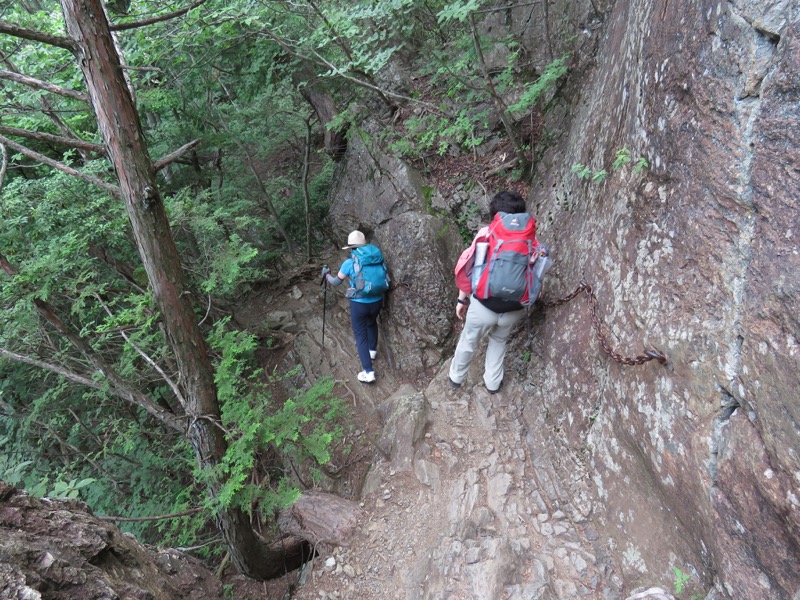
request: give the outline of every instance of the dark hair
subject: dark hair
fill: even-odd
[[[526,212],[525,200],[516,192],[512,191],[503,191],[496,194],[491,200],[489,210],[492,219],[497,213],[502,212],[512,214]]]

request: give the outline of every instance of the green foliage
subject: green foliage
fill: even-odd
[[[310,210],[312,223],[319,224],[328,216],[328,195],[331,185],[336,164],[328,157],[324,155],[319,158],[321,165],[320,169],[309,177],[308,187]],[[293,192],[279,209],[281,217],[291,237],[295,239],[303,239],[305,235],[305,219],[301,208],[305,200],[303,196],[302,186],[293,186]]]
[[[482,143],[485,138],[475,133],[476,123],[484,123],[488,115],[487,109],[476,112],[468,105],[462,108],[454,107],[455,113],[446,115],[432,113],[410,118],[405,122],[406,135],[392,140],[389,145],[389,150],[400,155],[412,157],[431,152],[443,157],[454,145],[468,151]]]
[[[175,215],[183,221],[175,233],[182,252],[193,264],[189,265],[199,284],[213,278],[209,285],[219,285],[225,297],[239,296],[223,278],[223,271],[245,267],[239,279],[264,279],[264,272],[284,245],[282,227],[296,243],[305,238],[304,203],[301,181],[308,105],[298,91],[307,75],[317,76],[285,52],[287,47],[297,47],[300,52],[327,54],[324,46],[311,44],[304,36],[326,37],[335,57],[340,57],[339,39],[319,23],[321,18],[307,4],[292,12],[281,2],[237,2],[209,3],[177,20],[127,32],[125,49],[130,62],[147,65],[150,69],[132,72],[141,114],[146,115],[148,141],[154,156],[166,154],[192,138],[202,139],[198,169],[174,168],[162,189],[180,205],[190,201],[190,211],[179,205]],[[310,176],[313,224],[321,221],[327,210],[324,201],[332,172],[332,164],[324,153],[313,151]],[[335,25],[347,16],[344,6],[326,5],[322,8],[329,23]],[[168,29],[171,43],[166,46],[157,33]],[[207,263],[219,255],[219,265],[207,271]],[[203,219],[203,232],[194,223],[197,218]],[[213,224],[211,240],[204,236]],[[242,250],[253,256],[247,263]],[[236,234],[241,244],[230,244]],[[359,19],[372,18],[367,10]],[[282,45],[275,36],[284,38],[288,45]],[[320,142],[317,129],[314,142]]]
[[[676,595],[680,595],[682,592],[686,584],[692,577],[691,573],[685,573],[678,567],[673,567],[673,573],[675,578],[674,583],[674,591]]]
[[[512,112],[521,111],[528,111],[537,105],[540,99],[555,88],[555,85],[560,78],[567,73],[568,68],[565,64],[569,58],[568,54],[554,60],[547,65],[541,75],[537,80],[526,87],[519,100],[514,104],[508,107],[508,110]]]
[[[643,170],[649,168],[649,163],[644,157],[640,157],[637,161],[634,167],[633,172],[634,174],[638,174]]]
[[[93,478],[87,478],[82,480],[74,479],[70,480],[69,482],[60,480],[56,481],[52,490],[46,494],[48,497],[68,499],[77,499],[79,496],[79,491],[83,488],[90,485],[97,480]]]
[[[79,101],[62,96],[50,94],[9,80],[4,80],[5,103],[3,107],[3,125],[55,134],[62,134],[51,120],[42,121],[39,111],[30,111],[28,106],[39,106],[43,98],[47,98],[53,112],[62,115],[62,120],[75,131],[91,138],[95,121],[88,113],[84,104]],[[46,44],[20,43],[19,39],[9,35],[1,35],[0,40],[0,51],[5,60],[10,60],[16,70],[28,76],[67,88],[82,89],[82,78],[79,70],[72,68],[72,57],[62,49]],[[50,3],[49,10],[27,11],[20,2],[6,2],[1,18],[22,27],[60,36],[66,35],[59,5]],[[52,155],[52,149],[45,143],[31,141],[26,145],[48,156]],[[50,169],[34,167],[35,161],[20,158],[16,159],[32,167],[28,173],[43,173]],[[10,171],[6,176],[12,178],[22,176],[19,172]],[[8,69],[7,63],[3,68]]]
[[[36,496],[82,498],[99,514],[142,516],[175,512],[197,505],[199,492],[189,481],[193,459],[192,451],[184,439],[173,433],[161,431],[146,420],[130,419],[131,410],[100,394],[57,384],[54,379],[26,377],[6,363],[0,363],[0,394],[5,408],[0,418],[0,476]],[[154,523],[123,523],[121,527],[148,540],[166,543],[186,543],[207,525],[203,519],[195,529],[176,523],[169,523],[176,529],[159,534]],[[176,498],[190,490],[189,504],[176,505]]]
[[[21,484],[28,467],[33,464],[32,460],[23,461],[16,463],[5,455],[0,455],[0,479],[13,486]],[[1,441],[4,446],[7,441],[7,437]]]
[[[469,15],[480,8],[482,4],[480,0],[458,0],[447,5],[437,14],[438,23],[442,24],[452,20],[463,22],[469,17]]]
[[[592,172],[589,167],[579,163],[572,166],[571,171],[576,174],[579,178],[584,179],[590,178],[592,176]]]
[[[606,169],[600,169],[595,171],[586,165],[579,163],[575,163],[571,168],[571,172],[581,179],[588,179],[595,183],[601,183],[608,177],[609,173]],[[614,160],[610,168],[612,172],[622,169],[632,161],[631,151],[627,148],[621,148],[616,151]],[[649,163],[644,157],[640,157],[636,161],[633,171],[634,176],[644,169],[649,167]]]
[[[322,378],[305,390],[296,390],[295,394],[281,403],[273,403],[270,386],[296,375],[299,368],[282,376],[275,373],[265,382],[251,364],[252,353],[256,347],[255,337],[246,332],[230,330],[222,320],[216,327],[210,339],[221,358],[217,361],[215,378],[222,407],[222,421],[229,447],[222,463],[216,471],[200,475],[224,481],[216,498],[208,504],[212,510],[220,506],[235,506],[248,511],[254,509],[267,517],[294,502],[300,493],[283,474],[275,473],[268,485],[252,483],[252,475],[256,456],[276,450],[292,461],[310,461],[321,466],[330,460],[330,447],[344,436],[340,421],[344,415],[344,402],[333,394],[334,382],[331,378]]]
[[[504,95],[519,95],[519,101],[502,111],[507,112],[531,111],[537,108],[541,99],[554,89],[557,81],[567,72],[567,54],[549,63],[533,83],[520,82],[523,69],[519,44],[511,38],[502,39],[490,38],[477,40],[481,47],[502,44],[509,50],[506,66],[500,73],[492,75],[491,87],[483,73],[475,46],[472,29],[466,22],[468,16],[480,7],[478,1],[447,3],[438,14],[438,23],[449,28],[443,32],[448,42],[440,47],[426,47],[418,66],[422,88],[418,94],[424,101],[407,116],[400,127],[383,132],[382,140],[391,152],[407,157],[457,155],[471,152],[493,134],[490,128],[493,114],[497,109],[490,92],[491,88]]]
[[[282,2],[210,3],[170,22],[120,33],[119,40],[124,50],[151,156],[159,159],[194,138],[203,140],[197,150],[159,172],[159,184],[188,281],[187,292],[220,354],[216,374],[231,451],[217,473],[195,475],[196,458],[186,439],[114,394],[102,371],[87,358],[94,352],[130,386],[163,408],[182,413],[167,377],[178,382],[175,362],[134,243],[124,203],[91,186],[14,152],[0,193],[0,251],[20,273],[12,278],[0,272],[0,348],[87,379],[92,386],[74,384],[50,371],[0,359],[0,476],[36,494],[85,499],[97,513],[138,517],[177,512],[202,505],[206,491],[201,484],[213,475],[225,479],[221,501],[268,514],[298,496],[282,470],[287,460],[322,465],[341,436],[342,402],[334,397],[332,381],[322,381],[279,402],[270,393],[281,377],[256,376],[253,367],[254,340],[218,321],[222,305],[240,299],[253,280],[263,279],[283,241],[277,236],[280,222],[295,240],[305,236],[301,174],[308,106],[297,91],[302,66],[266,35],[275,16],[282,18],[277,30],[298,35],[299,48],[319,52],[334,64],[329,73],[376,73],[400,46],[414,2],[405,1],[326,4],[327,29],[312,14],[293,15]],[[7,81],[3,125],[61,135],[63,125],[85,140],[101,141],[90,106]],[[86,89],[69,52],[0,35],[0,50],[22,73],[68,88]],[[178,519],[121,525],[148,541],[191,546],[209,526],[207,511]],[[315,130],[309,185],[313,223],[323,221],[334,164],[320,149],[320,129]],[[58,35],[65,35],[58,2],[44,0],[45,10],[30,13],[17,3],[2,9],[4,21]],[[34,150],[108,182],[115,182],[107,160],[27,139],[23,141]],[[43,320],[35,303],[44,301],[87,346],[85,354]],[[138,15],[163,13],[163,3],[140,0],[123,20],[136,20]],[[40,106],[45,95],[61,121],[57,125]],[[256,486],[254,476],[266,469],[267,480]]]
[[[615,159],[612,165],[612,169],[615,170],[619,169],[631,161],[631,151],[627,148],[622,148],[617,150]]]
[[[617,151],[615,159],[612,165],[612,170],[617,170],[621,168],[632,161],[632,158],[630,150],[626,148],[622,148]],[[644,169],[649,168],[649,162],[643,157],[639,157],[636,162],[633,169],[633,174],[637,174]]]
[[[0,217],[6,226],[0,228],[0,248],[20,274],[15,277],[0,276],[0,347],[49,363],[69,371],[83,371],[86,360],[67,341],[42,324],[32,301],[47,301],[69,325],[131,385],[165,405],[175,400],[162,378],[143,361],[142,352],[170,373],[171,353],[159,325],[160,320],[130,240],[128,219],[122,203],[79,181],[57,172],[34,179],[12,178],[0,191]],[[197,506],[204,492],[191,482],[194,454],[184,439],[163,430],[142,413],[103,391],[70,384],[50,373],[13,363],[0,362],[0,392],[5,409],[0,417],[0,435],[5,437],[0,459],[4,473],[34,495],[82,496],[97,513],[145,516],[175,512]],[[247,266],[253,250],[225,228],[249,223],[244,206],[241,215],[199,201],[193,210],[187,209],[191,196],[187,191],[166,200],[169,209],[178,216],[179,245],[190,248],[186,241],[202,239],[201,252],[184,254],[190,275],[197,273],[197,288],[217,297],[240,294],[243,279],[257,272]],[[157,524],[125,523],[122,528],[155,541],[190,545],[207,525],[207,515],[200,515]],[[132,268],[135,281],[127,281],[109,264],[95,257],[97,248]],[[102,174],[103,164],[85,164],[82,169]],[[104,383],[99,373],[89,370],[88,376]]]
[[[401,127],[383,132],[383,138],[390,152],[413,158],[430,154],[441,156],[447,153],[469,152],[481,143],[489,133],[489,99],[476,66],[475,50],[466,28],[445,52],[432,48],[427,62],[420,66],[427,84],[424,90],[426,104],[414,111],[404,122]]]
[[[282,32],[292,37],[294,42],[311,54],[321,52],[327,59],[330,65],[326,75],[331,76],[353,73],[375,75],[386,65],[390,57],[401,48],[402,38],[410,34],[411,25],[408,16],[416,8],[414,0],[393,0],[382,2],[357,1],[346,3],[332,2],[318,5],[319,12],[306,10],[303,28],[298,30],[299,22],[281,19],[284,26]],[[280,3],[272,3],[274,16],[279,14]]]

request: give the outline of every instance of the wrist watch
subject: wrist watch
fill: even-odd
[[[468,305],[469,303],[469,299],[467,298],[459,298],[457,301],[458,304]]]

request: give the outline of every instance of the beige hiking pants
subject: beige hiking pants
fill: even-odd
[[[464,380],[478,344],[483,337],[488,334],[488,343],[486,352],[484,374],[484,383],[489,390],[495,390],[499,388],[504,376],[504,369],[503,365],[507,342],[513,328],[524,316],[524,309],[506,313],[496,313],[483,306],[479,301],[473,299],[469,306],[463,329],[450,366],[449,374],[452,381],[459,384]]]

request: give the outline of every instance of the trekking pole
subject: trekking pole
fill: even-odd
[[[322,280],[320,285],[324,285],[323,302],[323,315],[322,338],[322,348],[324,349],[325,326],[326,320],[327,296],[327,291],[328,285],[327,278],[327,274],[322,276]],[[323,269],[327,269],[328,264],[323,265]]]

